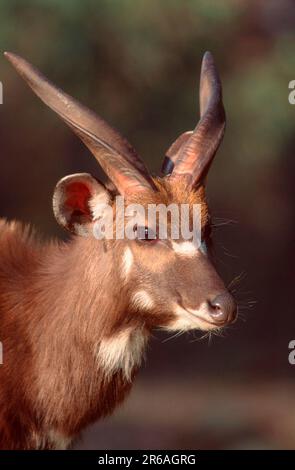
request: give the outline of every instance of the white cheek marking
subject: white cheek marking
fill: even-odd
[[[133,295],[132,300],[132,302],[135,306],[143,309],[146,310],[152,309],[154,306],[154,302],[149,293],[143,290],[139,291],[138,291]]]
[[[133,330],[129,328],[121,331],[116,335],[102,340],[98,349],[97,358],[105,373],[108,377],[120,370],[122,371],[126,379],[130,382],[133,368],[140,366],[144,354],[144,350],[148,339],[146,333],[142,330]]]
[[[179,243],[172,241],[172,247],[175,253],[186,256],[194,256],[197,252],[197,248],[195,244],[193,242],[187,241]]]
[[[101,192],[94,196],[89,202],[90,207],[93,217],[94,220],[96,220],[103,216],[104,212],[104,207],[109,204],[110,200],[108,195],[107,192]]]
[[[133,265],[134,259],[131,249],[128,246],[125,250],[123,255],[122,270],[123,277],[126,279],[128,276],[131,270]]]

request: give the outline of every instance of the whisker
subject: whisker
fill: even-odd
[[[165,343],[173,339],[175,339],[182,335],[187,331],[185,330],[180,330],[178,331],[174,334],[173,335],[168,337],[169,338],[165,338],[162,342],[163,343]]]
[[[212,218],[212,222],[211,224],[212,228],[217,228],[230,225],[238,224],[238,221],[231,219],[218,217],[214,217]]]
[[[231,289],[236,286],[243,280],[244,280],[246,276],[246,272],[244,271],[242,271],[242,272],[234,277],[230,282],[226,288],[232,292]]]

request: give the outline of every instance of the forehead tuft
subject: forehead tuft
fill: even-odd
[[[209,211],[206,199],[204,186],[200,186],[195,189],[188,188],[186,182],[181,178],[176,182],[170,182],[168,178],[154,178],[154,182],[157,188],[157,192],[148,191],[131,195],[126,204],[133,203],[141,204],[145,206],[149,204],[164,204],[168,206],[170,204],[187,204],[192,207],[195,204],[201,204],[202,227],[208,223],[209,217]]]

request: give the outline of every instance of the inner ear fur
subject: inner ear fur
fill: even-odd
[[[55,188],[53,196],[53,212],[58,223],[64,228],[77,235],[88,236],[90,226],[94,219],[94,207],[98,204],[106,204],[110,201],[111,195],[104,185],[88,173],[80,173],[69,175],[59,180]]]

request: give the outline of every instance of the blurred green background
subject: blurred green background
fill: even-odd
[[[288,83],[295,78],[295,4],[293,0],[215,0],[158,1],[152,0],[0,0],[0,50],[11,50],[25,57],[65,90],[87,104],[122,132],[134,145],[153,172],[158,172],[166,149],[180,133],[193,127],[198,119],[198,84],[201,58],[206,49],[213,53],[222,78],[227,119],[226,136],[210,173],[208,194],[213,214],[221,224],[214,234],[220,271],[228,283],[238,275],[240,279],[235,288],[242,318],[219,339],[197,341],[191,336],[171,339],[156,333],[150,345],[146,365],[141,371],[129,399],[116,414],[85,432],[76,448],[176,448],[295,448],[295,367],[288,363],[288,344],[295,336],[293,293],[295,257],[294,249],[295,109],[288,101]],[[70,173],[85,171],[101,176],[94,159],[60,120],[40,103],[5,60],[0,58],[0,76],[4,89],[4,104],[0,106],[1,119],[0,134],[1,146],[0,215],[33,223],[46,236],[66,236],[57,226],[52,213],[51,198],[53,188],[58,179]],[[232,221],[223,226],[222,220]]]

